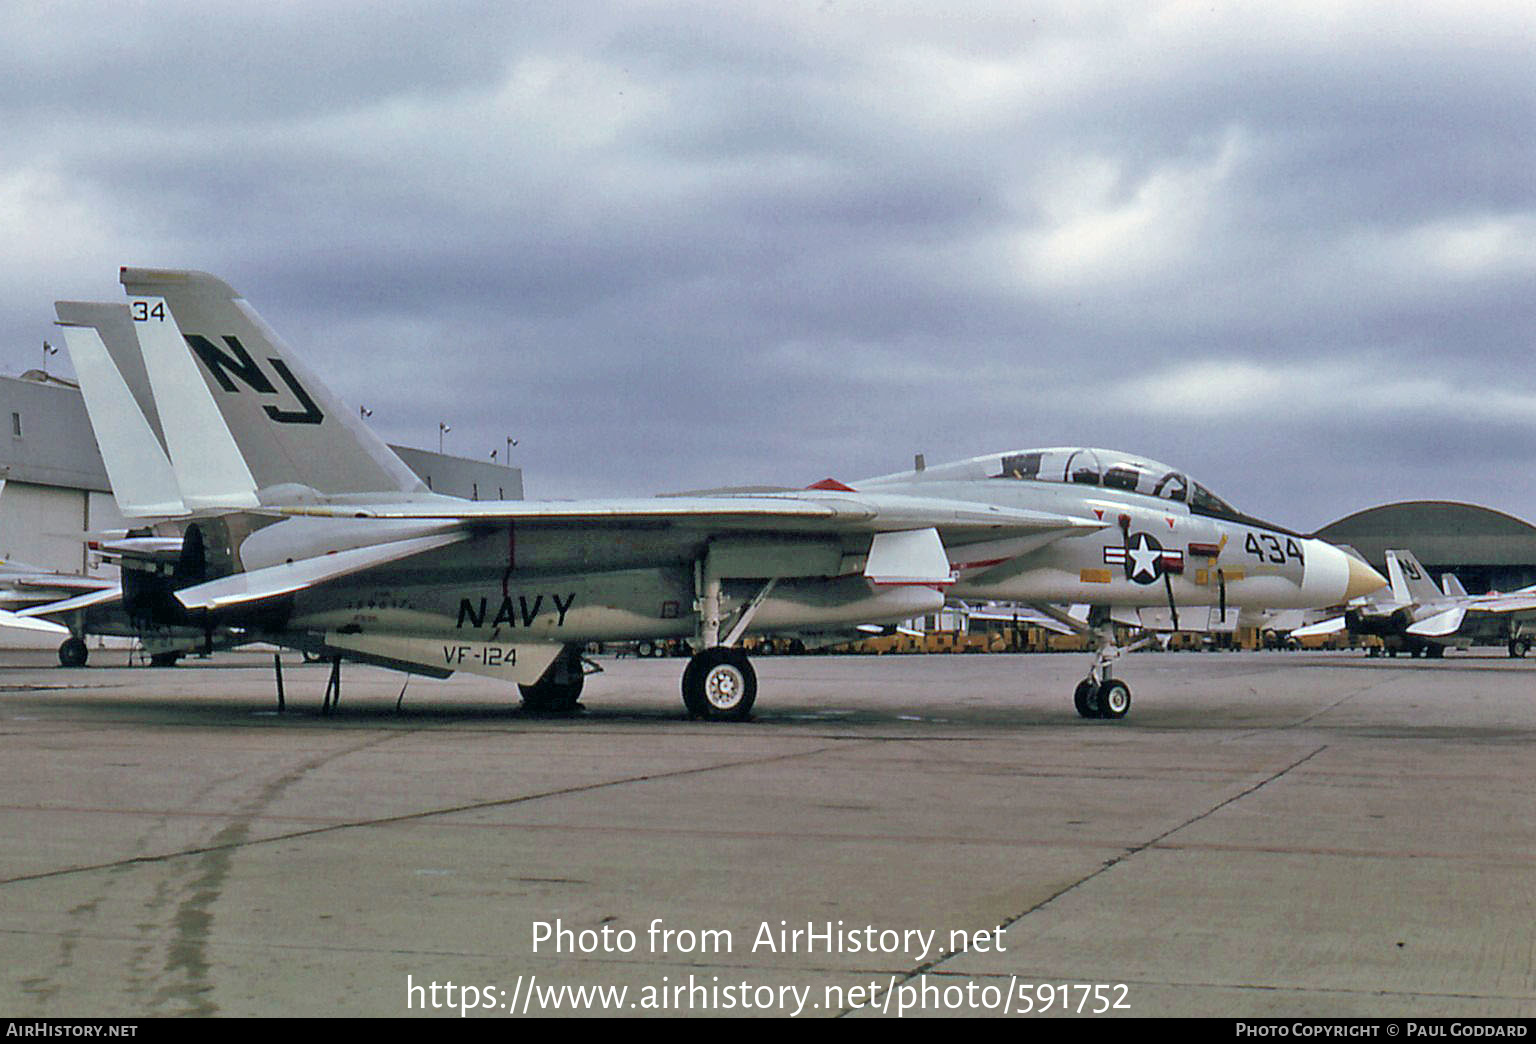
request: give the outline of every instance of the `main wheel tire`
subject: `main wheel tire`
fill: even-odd
[[[1074,706],[1081,717],[1088,718],[1100,718],[1098,687],[1091,679],[1083,679],[1076,687],[1073,698]]]
[[[1509,655],[1514,658],[1524,658],[1527,654],[1531,645],[1530,639],[1525,637],[1516,637],[1511,639],[1508,644]]]
[[[685,665],[681,679],[681,686],[685,706],[692,717],[705,717],[703,707],[699,705],[702,698],[702,694],[696,683],[695,675],[701,663],[701,657],[697,655],[692,655]]]
[[[755,701],[757,685],[755,673],[746,654],[737,649],[714,647],[695,655],[685,669],[682,681],[684,702],[691,716],[712,720],[742,721],[749,718]]]
[[[150,665],[153,667],[174,667],[183,654],[179,652],[163,652],[150,655]]]
[[[531,685],[518,685],[525,710],[537,713],[571,713],[578,709],[580,695],[585,683],[580,654],[573,652],[562,652],[538,681]]]
[[[1100,687],[1097,700],[1101,717],[1108,719],[1119,719],[1125,717],[1131,706],[1131,693],[1127,684],[1119,680],[1109,680]]]
[[[90,651],[83,640],[73,635],[63,641],[59,647],[58,654],[60,665],[67,668],[83,667],[87,662]]]

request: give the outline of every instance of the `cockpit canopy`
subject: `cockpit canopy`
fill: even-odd
[[[1023,479],[1034,482],[1070,482],[1075,485],[1099,485],[1107,490],[1120,490],[1187,504],[1197,512],[1213,514],[1237,514],[1221,498],[1176,468],[1114,450],[1096,450],[1084,447],[1058,447],[1051,450],[1024,450],[1019,453],[1005,453],[992,477],[996,479]]]
[[[1152,460],[1106,449],[1062,447],[1028,450],[1002,455],[992,478],[1064,483],[1099,487],[1149,496],[1187,504],[1198,513],[1234,517],[1237,512],[1199,483],[1192,481],[1183,472]]]
[[[1057,484],[1136,494],[1186,504],[1192,513],[1260,526],[1280,532],[1291,532],[1282,527],[1242,514],[1182,471],[1150,459],[1104,448],[1059,447],[988,454],[926,468],[920,457],[915,469],[862,480],[854,484],[860,489],[944,481],[968,482],[992,479]]]

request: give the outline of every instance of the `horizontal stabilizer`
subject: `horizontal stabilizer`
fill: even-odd
[[[120,585],[113,586],[60,601],[35,606],[19,611],[18,615],[45,618],[74,611],[101,606],[121,599],[122,595]]]
[[[88,536],[87,542],[91,550],[113,557],[129,557],[143,559],[173,559],[181,553],[184,541],[181,536],[167,537],[147,536],[104,539],[92,538]]]
[[[1341,633],[1346,627],[1346,622],[1343,616],[1328,619],[1318,623],[1295,629],[1290,632],[1291,637],[1298,638],[1319,637]]]
[[[1455,634],[1460,629],[1466,614],[1466,608],[1458,606],[1446,610],[1417,623],[1407,629],[1407,634],[1424,637],[1443,637]]]
[[[292,593],[367,569],[380,566],[468,539],[468,531],[454,531],[448,533],[396,541],[337,552],[232,575],[177,591],[177,599],[189,609],[216,610],[260,601]]]
[[[4,576],[0,578],[5,586],[13,586],[19,589],[48,590],[91,592],[113,589],[117,586],[114,581],[73,574],[40,573],[20,576]]]
[[[70,635],[68,628],[52,622],[34,617],[26,616],[6,610],[0,610],[0,628],[10,628],[59,635]]]

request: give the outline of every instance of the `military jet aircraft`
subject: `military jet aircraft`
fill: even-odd
[[[11,612],[71,597],[114,587],[115,580],[53,570],[0,558],[0,608]]]
[[[587,642],[687,638],[696,650],[682,674],[683,703],[695,717],[738,720],[749,716],[756,697],[756,675],[739,642],[746,634],[817,635],[925,615],[953,597],[1093,605],[1172,615],[1254,607],[1324,606],[1352,598],[1385,582],[1368,566],[1326,543],[1239,514],[1180,471],[1142,459],[1098,450],[1048,450],[992,455],[848,485],[828,480],[805,489],[562,502],[466,502],[433,494],[307,369],[234,289],[206,273],[126,268],[120,272],[159,430],[132,378],[105,345],[106,325],[96,307],[60,302],[59,313],[98,437],[120,436],[134,451],[105,455],[125,516],[175,515],[185,543],[175,577],[144,578],[129,601],[168,626],[226,627],[333,659],[331,692],[339,693],[342,657],[442,677],[459,669],[518,682],[527,705],[545,709],[573,708],[583,686],[581,651]],[[1112,620],[1102,613],[1090,623],[1099,651],[1073,702],[1084,716],[1122,717],[1130,706],[1130,689],[1111,674],[1118,649]]]
[[[116,589],[116,580],[60,571],[0,557],[0,627],[59,635],[65,637],[60,649],[61,663],[69,664],[77,659],[83,663],[86,651],[84,641],[74,641],[67,628],[22,614],[34,607],[65,600],[94,597],[104,590]],[[6,481],[0,477],[0,497],[4,492]]]
[[[1005,506],[1023,505],[1104,522],[1106,528],[1089,538],[1058,542],[1031,554],[991,555],[985,543],[954,549],[951,597],[1029,603],[1073,629],[1086,630],[1096,646],[1095,664],[1073,695],[1076,708],[1085,716],[1121,717],[1131,698],[1124,682],[1112,677],[1113,663],[1124,651],[1116,646],[1116,624],[1154,631],[1220,629],[1231,613],[1324,606],[1331,592],[1352,591],[1362,595],[1386,582],[1363,561],[1329,544],[1239,512],[1182,471],[1152,460],[1105,449],[1062,447],[981,456],[941,466],[918,468],[857,483],[859,489],[982,499]],[[1060,603],[1085,603],[1099,608],[1087,619],[1055,607]]]
[[[1466,648],[1476,644],[1506,644],[1511,656],[1523,657],[1531,646],[1536,629],[1536,587],[1504,594],[1469,595],[1454,573],[1445,573],[1439,588],[1410,550],[1389,548],[1385,553],[1391,588],[1348,606],[1343,614],[1291,632],[1294,638],[1340,633],[1347,630],[1351,635],[1380,637],[1390,654],[1405,650],[1412,655],[1440,658],[1448,647]]]
[[[89,657],[86,635],[134,638],[152,666],[172,666],[188,653],[207,654],[253,641],[241,631],[219,625],[201,626],[165,623],[141,598],[125,597],[124,583],[134,592],[144,577],[158,574],[174,583],[182,566],[183,544],[181,537],[97,533],[87,544],[104,560],[119,565],[121,580],[111,581],[90,578],[92,585],[79,584],[73,596],[37,601],[13,613],[0,614],[0,625],[29,628],[64,636],[57,653],[62,667],[84,667]]]
[[[91,597],[104,590],[115,590],[116,584],[114,580],[51,570],[0,558],[0,627],[59,635],[64,639],[60,649],[61,663],[70,664],[77,658],[83,663],[85,648],[83,641],[78,642],[64,626],[27,614],[31,608],[81,597]]]

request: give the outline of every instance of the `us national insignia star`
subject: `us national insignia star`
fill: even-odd
[[[1155,581],[1162,573],[1162,548],[1147,535],[1143,533],[1135,537],[1129,551],[1129,574],[1131,579],[1144,583]]]
[[[1105,563],[1124,567],[1128,579],[1143,585],[1155,583],[1167,572],[1182,573],[1183,557],[1181,551],[1164,549],[1156,539],[1145,533],[1137,533],[1131,536],[1127,545],[1113,545],[1105,547],[1103,554]]]

